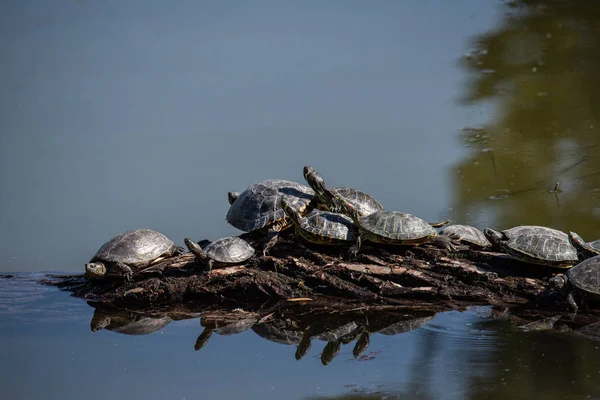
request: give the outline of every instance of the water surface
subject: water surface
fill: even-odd
[[[587,240],[600,239],[600,102],[598,98],[600,39],[596,2],[532,1],[382,1],[375,4],[351,1],[253,2],[9,0],[0,3],[0,271],[20,274],[41,271],[79,271],[102,244],[117,233],[136,228],[153,228],[181,243],[184,237],[215,239],[240,232],[223,221],[228,207],[226,194],[260,180],[277,178],[302,181],[302,166],[313,165],[331,185],[357,187],[373,195],[388,209],[410,212],[430,221],[445,219],[502,229],[524,224],[540,224],[581,234]],[[25,275],[17,279],[0,279],[0,369],[2,398],[302,398],[600,398],[599,344],[576,334],[517,331],[506,321],[493,318],[489,307],[439,314],[422,328],[398,335],[372,334],[369,359],[355,360],[348,345],[325,367],[319,357],[326,343],[316,340],[306,357],[295,361],[295,346],[267,341],[251,330],[232,336],[213,335],[205,348],[193,351],[201,330],[198,319],[171,322],[156,332],[138,337],[105,330],[91,333],[92,307],[66,294],[28,281],[37,275]]]

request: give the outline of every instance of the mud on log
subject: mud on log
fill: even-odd
[[[471,250],[465,247],[454,253],[425,245],[418,247],[376,247],[364,246],[357,260],[349,261],[340,258],[344,248],[306,245],[284,239],[266,256],[253,257],[245,264],[205,272],[195,266],[193,254],[187,253],[165,260],[142,271],[131,281],[88,282],[79,277],[60,279],[56,285],[72,292],[76,296],[98,303],[110,304],[114,306],[143,309],[175,304],[220,305],[234,307],[247,307],[273,300],[327,302],[353,307],[357,304],[408,306],[425,305],[441,310],[480,304],[489,304],[497,306],[535,308],[540,304],[555,305],[558,297],[547,289],[548,278],[561,271],[546,267],[525,264],[499,253]],[[260,239],[246,233],[243,237],[260,249]],[[565,308],[559,304],[560,311]]]

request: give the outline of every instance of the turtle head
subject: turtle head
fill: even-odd
[[[600,253],[596,251],[580,237],[577,233],[573,232],[569,232],[568,238],[572,246],[577,250],[578,256],[580,261],[596,256]]]
[[[553,289],[557,290],[561,290],[566,287],[566,286],[568,279],[566,275],[562,274],[558,274],[549,280],[550,286]]]
[[[202,249],[200,245],[189,238],[184,238],[184,242],[189,251],[196,256],[196,263],[200,266],[206,265],[209,260],[209,258],[205,252]]]
[[[285,198],[281,198],[281,205],[288,218],[296,225],[300,225],[300,216],[299,211],[295,209],[287,202]]]
[[[85,265],[85,278],[89,280],[102,279],[104,278],[107,272],[106,266],[100,262],[90,262]]]
[[[228,192],[228,201],[231,206],[240,195],[242,193],[238,192]]]
[[[569,232],[569,241],[572,245],[578,249],[584,247],[586,243],[585,242],[577,233],[573,232]]]
[[[305,179],[309,185],[315,192],[320,198],[326,190],[326,188],[324,180],[321,176],[313,167],[309,166],[305,166],[303,170],[303,174]]]
[[[501,232],[499,232],[489,228],[484,228],[483,232],[485,236],[493,245],[498,246],[502,241],[506,239],[505,235]]]

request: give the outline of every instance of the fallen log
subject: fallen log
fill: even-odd
[[[470,305],[487,304],[500,307],[536,308],[540,305],[564,312],[561,296],[548,289],[548,279],[562,270],[520,262],[500,253],[474,250],[464,247],[454,252],[426,245],[415,247],[389,246],[363,246],[356,260],[349,261],[341,257],[345,249],[337,247],[302,244],[292,240],[282,239],[268,256],[256,255],[243,264],[206,272],[196,266],[193,254],[187,253],[163,260],[141,271],[129,282],[116,280],[98,281],[85,281],[82,276],[67,277],[51,282],[85,300],[133,309],[150,309],[165,305],[195,304],[199,306],[220,304],[229,307],[248,307],[268,301],[307,298],[352,306],[357,303],[374,305],[411,306],[418,304],[448,309]],[[263,237],[244,233],[243,237],[257,248],[261,248]]]

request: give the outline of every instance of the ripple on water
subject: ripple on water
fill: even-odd
[[[47,273],[17,273],[13,274],[0,276],[0,324],[5,325],[13,324],[17,321],[22,322],[39,322],[43,320],[52,320],[52,321],[82,318],[81,308],[87,308],[86,302],[76,301],[66,293],[60,292],[57,288],[37,283],[42,279],[47,278]]]

